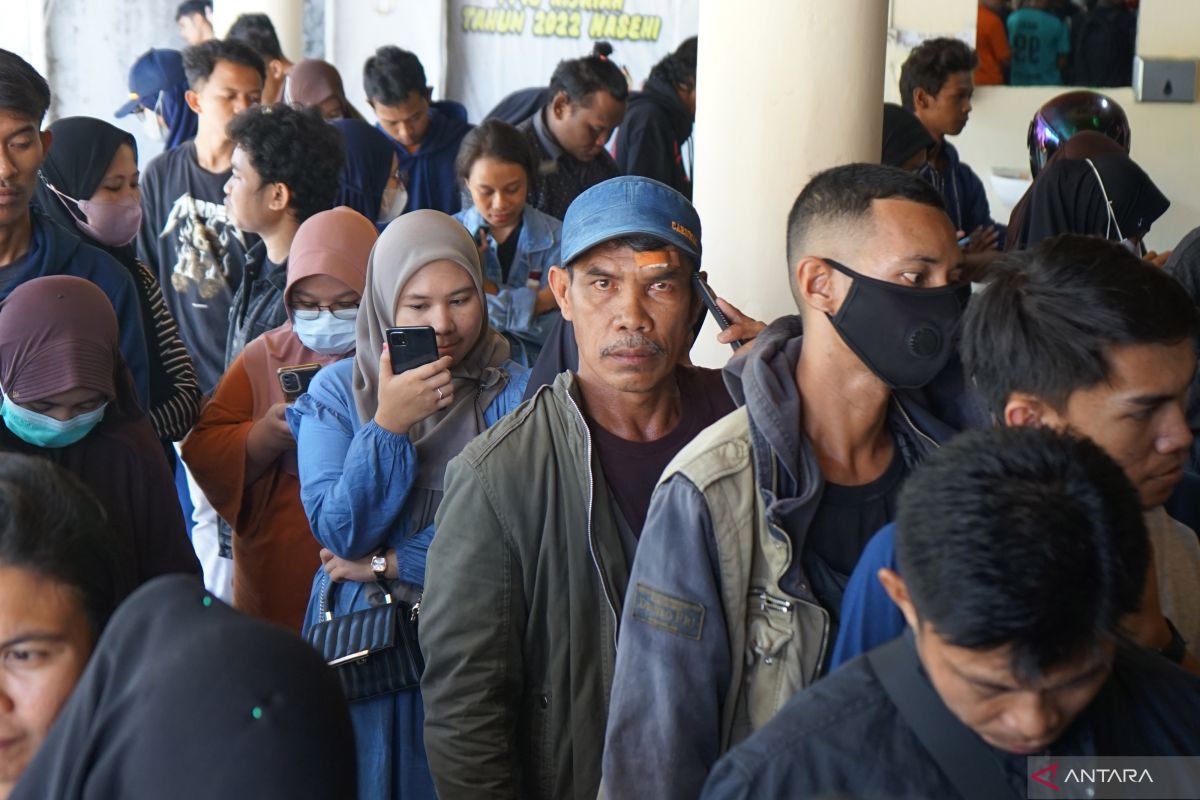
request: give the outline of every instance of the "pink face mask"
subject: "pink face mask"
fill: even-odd
[[[83,232],[97,241],[109,247],[122,247],[129,244],[136,237],[142,221],[142,209],[139,203],[118,203],[87,200],[77,200],[61,192],[51,184],[45,184],[64,201],[75,204],[85,216],[86,221],[74,220],[77,227]]]

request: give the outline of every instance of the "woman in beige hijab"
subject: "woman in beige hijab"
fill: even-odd
[[[383,594],[375,577],[383,576],[394,594],[414,598],[423,588],[426,551],[433,536],[433,518],[441,499],[445,465],[473,438],[518,405],[528,380],[528,370],[510,359],[509,342],[489,326],[478,249],[465,227],[441,212],[420,209],[397,218],[383,232],[371,252],[357,323],[356,356],[320,370],[306,395],[288,409],[288,421],[296,433],[302,501],[313,533],[324,549],[310,598],[306,628],[318,621],[319,597],[330,579],[329,606],[337,617],[377,604]],[[351,704],[359,763],[359,798],[435,798],[435,794],[424,753],[422,699],[414,688]],[[431,326],[436,334],[439,358],[432,363],[395,375],[385,345],[384,330],[393,326]]]

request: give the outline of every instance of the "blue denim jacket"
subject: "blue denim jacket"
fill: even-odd
[[[498,245],[489,233],[484,269],[485,276],[499,287],[499,294],[487,295],[489,321],[493,328],[505,335],[512,345],[512,359],[523,365],[532,366],[549,332],[560,315],[557,309],[540,315],[534,313],[537,290],[526,285],[531,273],[540,273],[539,282],[541,289],[547,286],[549,268],[559,263],[562,222],[530,206],[526,205],[523,211],[523,221],[508,279],[504,282],[497,252]],[[486,224],[479,211],[473,206],[454,215],[474,236],[479,227]]]

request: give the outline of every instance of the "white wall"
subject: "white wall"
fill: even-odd
[[[349,100],[369,119],[374,120],[363,89],[362,71],[365,61],[380,46],[390,44],[415,52],[425,68],[427,79],[432,86],[435,99],[443,99],[445,84],[445,3],[440,0],[326,0],[326,58],[337,67],[342,76]]]
[[[39,38],[45,43],[46,63],[30,60],[48,78],[52,93],[51,120],[67,116],[93,116],[136,134],[142,165],[160,150],[160,146],[140,136],[140,127],[133,116],[119,120],[113,117],[114,111],[126,101],[128,94],[128,70],[137,57],[151,47],[180,48],[184,45],[177,32],[173,14],[178,0],[85,0],[55,0],[47,5],[49,11],[42,29],[28,38],[32,41]],[[16,13],[23,4],[25,14],[34,14],[41,0],[3,0],[5,18],[11,6]],[[0,47],[10,47],[6,42],[13,32],[6,19],[0,26]],[[28,57],[30,51],[15,50]]]
[[[1132,156],[1172,202],[1169,211],[1157,222],[1147,237],[1147,246],[1158,250],[1169,249],[1200,221],[1200,103],[1135,103],[1131,89],[1104,89],[1126,110],[1132,129]],[[1005,222],[1011,209],[1002,206],[991,188],[989,176],[993,167],[1015,167],[1028,169],[1027,128],[1032,115],[1042,103],[1066,89],[1058,87],[981,87],[976,90],[971,118],[963,133],[953,140],[964,161],[970,164],[986,185],[994,217]],[[1137,50],[1141,56],[1200,58],[1200,3],[1193,0],[1141,0]],[[974,18],[975,0],[893,0],[893,25],[903,22],[909,29],[937,35],[955,35],[960,31],[964,13]],[[888,48],[886,98],[898,101],[897,78],[908,49],[891,35]]]

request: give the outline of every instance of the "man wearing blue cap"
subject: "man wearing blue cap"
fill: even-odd
[[[152,48],[137,59],[129,72],[129,99],[114,113],[118,119],[135,113],[141,123],[147,136],[154,141],[164,143],[164,149],[169,150],[195,137],[198,125],[198,116],[187,104],[185,96],[189,88],[181,54],[177,50]]]
[[[689,440],[734,408],[718,371],[682,366],[702,304],[691,284],[701,258],[700,221],[692,205],[677,191],[650,179],[621,176],[586,190],[568,208],[562,230],[563,267],[553,267],[548,278],[564,317],[574,323],[579,350],[579,371],[565,373],[467,447],[447,468],[435,539],[429,550],[420,639],[427,664],[422,684],[426,710],[425,745],[438,793],[442,800],[473,797],[595,798],[599,788],[604,729],[615,654],[616,629],[638,538],[655,484],[666,465]]]
[[[915,175],[892,167],[856,163],[819,172],[802,191],[788,216],[788,274],[799,315],[779,318],[756,338],[753,350],[726,367],[726,384],[742,408],[709,428],[677,455],[654,493],[625,596],[604,757],[606,797],[695,798],[719,755],[768,721],[790,696],[822,674],[836,631],[842,591],[868,539],[893,516],[899,487],[911,467],[952,433],[911,394],[940,373],[954,354],[954,340],[962,308],[955,232],[936,189]]]

